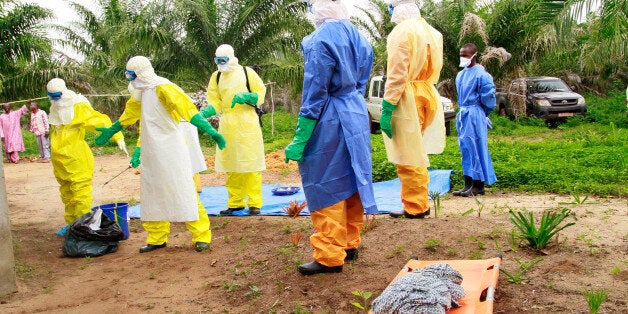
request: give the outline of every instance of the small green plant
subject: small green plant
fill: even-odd
[[[599,290],[595,290],[591,289],[592,290],[583,290],[583,294],[586,298],[587,303],[591,314],[595,314],[598,313],[601,304],[605,302],[608,298],[608,293],[603,289]]]
[[[86,256],[84,260],[83,261],[82,265],[80,267],[81,270],[85,269],[90,262],[91,262],[91,258],[90,256]]]
[[[228,292],[232,292],[236,290],[237,290],[240,285],[240,283],[236,281],[235,281],[232,283],[231,284],[226,281],[224,281],[223,280],[222,285]]]
[[[433,200],[434,204],[434,217],[438,219],[439,215],[441,208],[441,196],[440,192],[436,191],[433,191],[428,193],[428,196]]]
[[[521,233],[523,238],[527,240],[532,247],[538,250],[544,249],[552,238],[560,231],[575,224],[575,222],[570,222],[560,226],[563,221],[571,215],[571,209],[564,208],[559,212],[551,211],[547,211],[543,213],[539,226],[537,227],[535,223],[533,213],[524,209],[524,213],[510,210],[510,220]],[[572,219],[577,220],[575,216]]]
[[[286,234],[290,234],[292,231],[292,229],[290,225],[284,225],[282,228],[283,232]]]
[[[295,306],[294,310],[294,314],[309,314],[312,312],[307,311],[307,309],[303,306],[302,305],[297,303]]]
[[[542,261],[544,259],[538,257],[528,262],[522,261],[521,259],[515,258],[515,260],[519,265],[518,269],[512,273],[500,267],[500,271],[505,274],[508,278],[508,282],[518,284],[528,280],[524,276],[530,268]]]
[[[573,200],[572,202],[560,202],[558,203],[562,205],[567,204],[575,205],[592,204],[598,204],[598,202],[586,202],[586,201],[589,197],[589,195],[584,195],[584,196],[579,194],[575,188],[570,194],[572,196]]]
[[[461,216],[464,217],[469,215],[475,211],[476,210],[472,208],[462,213]]]
[[[614,268],[610,271],[611,276],[612,275],[619,275],[621,271],[622,270],[618,267],[616,267]]]
[[[149,279],[152,280],[154,280],[156,278],[154,273],[151,272],[149,275]]]
[[[396,247],[395,245],[394,252],[395,254],[399,254],[403,253],[404,249],[404,247],[399,245],[397,245]]]
[[[484,254],[485,254],[483,250],[482,250],[479,249],[474,251],[469,254],[469,259],[474,260],[478,260],[484,258]]]
[[[15,259],[15,271],[18,277],[21,278],[28,278],[31,276],[32,272],[34,269],[34,267],[28,264],[24,261],[19,259]]]
[[[145,304],[144,309],[147,310],[153,309],[155,306],[155,304],[151,302],[149,302]]]
[[[373,230],[379,225],[379,221],[377,220],[376,215],[365,215],[365,221],[361,229],[361,234],[363,235]]]
[[[215,230],[223,228],[229,224],[229,220],[226,220],[226,219],[218,223],[212,223],[211,228],[213,230]]]
[[[243,247],[244,248],[248,246],[249,242],[248,238],[244,237],[240,239],[239,243],[240,247]]]
[[[424,244],[423,248],[431,251],[435,252],[440,245],[441,243],[441,241],[437,239],[428,239]]]
[[[370,308],[370,304],[368,300],[372,297],[372,292],[364,291],[352,291],[352,294],[362,299],[361,300],[360,302],[356,301],[352,302],[351,304],[355,307],[363,311],[367,312]]]
[[[477,197],[474,197],[475,203],[476,201],[478,217],[481,217],[481,214],[485,206],[485,201],[483,197],[481,200]]]
[[[261,294],[261,290],[258,286],[252,285],[250,286],[249,287],[249,291],[248,291],[244,294],[249,297],[251,300],[259,298]]]
[[[508,240],[509,247],[511,251],[516,252],[517,252],[523,240],[523,238],[513,230],[509,233]]]

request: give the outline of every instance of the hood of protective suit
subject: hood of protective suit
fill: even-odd
[[[235,57],[234,50],[232,46],[227,44],[222,44],[216,49],[215,56],[217,57],[221,57],[225,56],[229,58],[228,63],[223,65],[217,65],[219,72],[229,72],[234,70],[239,67],[239,60]]]
[[[51,103],[49,117],[49,123],[53,125],[63,125],[70,124],[74,117],[74,106],[79,95],[67,88],[64,80],[58,78],[54,78],[47,83],[47,91],[50,93],[54,93],[61,92],[62,94],[61,98],[57,101],[51,100]]]
[[[136,90],[142,91],[149,88],[153,88],[159,85],[163,84],[170,83],[170,81],[157,75],[156,74],[149,59],[143,56],[136,56],[129,59],[126,65],[126,70],[135,72],[137,77],[132,81],[131,80],[131,84]],[[137,100],[141,100],[141,98]]]
[[[349,19],[349,14],[347,9],[345,5],[342,0],[310,0],[309,3],[311,4],[316,26],[318,27],[327,20],[340,20]]]
[[[391,22],[395,23],[399,23],[403,21],[408,19],[412,19],[421,18],[421,14],[419,9],[414,0],[392,0],[389,2],[394,8],[391,18]]]

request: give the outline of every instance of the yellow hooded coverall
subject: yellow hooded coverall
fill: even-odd
[[[51,161],[55,177],[60,185],[60,194],[65,207],[65,221],[69,226],[79,217],[91,211],[92,199],[92,184],[94,165],[94,158],[90,148],[84,139],[86,130],[97,133],[96,128],[111,126],[111,121],[108,116],[93,109],[87,101],[74,103],[74,116],[70,124],[51,125]],[[112,140],[117,141],[124,138],[120,131],[113,136]]]
[[[155,91],[158,97],[160,102],[175,121],[179,122],[181,118],[189,121],[198,111],[193,103],[180,88],[173,84],[163,84],[155,87]],[[198,221],[185,221],[186,228],[192,233],[192,243],[198,242],[211,243],[211,238],[210,221],[204,207],[201,202],[197,194]],[[146,221],[141,224],[148,233],[146,244],[156,245],[160,245],[167,242],[170,231],[170,221]],[[119,119],[120,124],[124,127],[131,125],[138,121],[141,117],[141,109],[142,103],[132,96],[127,102],[123,113]],[[138,140],[138,147],[142,143]],[[158,181],[154,184],[160,184]]]
[[[226,185],[229,196],[227,208],[244,208],[246,204],[250,207],[262,208],[263,202],[261,191],[262,180],[261,171],[266,169],[262,133],[258,118],[253,107],[245,104],[236,104],[232,109],[232,100],[235,95],[241,92],[248,92],[244,71],[241,66],[235,65],[236,69],[221,73],[220,82],[217,81],[217,71],[212,74],[207,89],[207,101],[218,113],[222,113],[218,130],[229,144],[222,150],[216,148],[215,170],[219,172],[226,172]],[[258,94],[258,105],[263,104],[266,91],[263,81],[252,69],[245,67],[249,78],[250,92]],[[250,197],[245,203],[246,196]]]
[[[427,188],[429,181],[428,171],[429,161],[427,153],[432,151],[430,144],[444,147],[443,143],[435,143],[424,137],[424,133],[434,120],[438,111],[442,116],[442,108],[440,108],[439,95],[434,85],[438,81],[442,65],[442,35],[421,18],[403,20],[393,30],[387,38],[388,67],[384,98],[392,104],[397,104],[397,108],[393,111],[391,122],[393,133],[393,139],[383,136],[389,161],[396,163],[401,186],[401,194],[404,211],[413,215],[425,212],[429,209]],[[444,134],[444,124],[442,124],[442,134]],[[438,138],[439,142],[444,141],[444,138]]]

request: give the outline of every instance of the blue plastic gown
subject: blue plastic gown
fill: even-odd
[[[459,111],[456,118],[456,126],[458,134],[458,139],[462,157],[462,170],[464,175],[469,176],[475,180],[479,180],[491,185],[497,181],[488,149],[488,138],[487,117],[496,106],[495,89],[492,77],[481,65],[477,64],[470,68],[466,68],[459,72],[456,79],[456,85],[458,96]]]
[[[303,161],[298,163],[309,211],[315,211],[342,201],[358,191],[366,214],[377,213],[372,183],[372,166],[369,121],[364,95],[372,66],[373,56],[372,49],[369,43],[347,19],[342,21],[326,22],[301,42],[305,61],[304,70],[303,101],[299,116],[317,120],[317,124],[304,150]]]

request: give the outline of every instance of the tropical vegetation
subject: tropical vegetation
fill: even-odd
[[[313,30],[303,2],[289,0],[243,0],[223,1],[201,0],[154,0],[150,1],[100,0],[98,10],[91,10],[79,1],[70,2],[77,18],[71,25],[55,25],[53,13],[34,4],[25,4],[16,0],[0,0],[0,67],[0,101],[7,101],[44,95],[45,82],[55,76],[64,77],[70,86],[82,92],[115,93],[124,92],[126,87],[121,74],[129,57],[140,54],[150,56],[159,74],[170,78],[190,91],[201,89],[215,68],[212,59],[215,48],[224,42],[233,45],[242,64],[259,66],[264,78],[292,91],[292,96],[298,95],[302,80],[302,59],[299,41]],[[453,93],[451,81],[457,71],[458,49],[464,42],[475,42],[479,47],[481,60],[500,83],[521,75],[552,75],[561,77],[584,91],[600,93],[626,85],[627,79],[628,6],[624,0],[504,0],[484,1],[462,0],[425,0],[421,7],[424,18],[443,34],[445,62],[441,77],[443,81],[441,88],[450,97]],[[373,44],[375,55],[374,74],[384,73],[386,65],[385,37],[393,29],[384,0],[370,0],[368,6],[355,8],[352,20]],[[103,100],[113,106],[121,106],[116,97]],[[51,39],[51,33],[61,34],[62,39]],[[79,58],[70,57],[66,51],[73,51]]]

